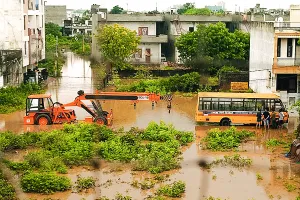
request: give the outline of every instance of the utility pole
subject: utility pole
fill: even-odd
[[[57,62],[58,56],[58,36],[56,36],[56,49],[55,58],[56,56],[55,63],[55,76],[59,75],[58,74],[58,60]]]
[[[82,45],[83,54],[85,51],[84,38],[85,34],[83,32],[83,38],[82,36],[83,40],[82,38],[82,43],[83,47]]]

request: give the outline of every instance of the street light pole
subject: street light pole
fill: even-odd
[[[56,49],[55,58],[56,56],[55,61],[55,76],[57,76],[58,72],[58,60],[57,62],[58,54],[58,36],[56,36]]]

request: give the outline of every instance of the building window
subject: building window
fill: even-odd
[[[292,57],[293,49],[293,44],[292,43],[293,39],[292,38],[288,38],[287,45],[287,57]]]
[[[26,16],[24,16],[24,30],[26,30]]]
[[[142,49],[138,49],[136,53],[132,56],[135,56],[133,57],[137,59],[138,58],[142,58]]]
[[[194,27],[189,27],[189,32],[194,32]]]
[[[25,40],[24,47],[24,54],[26,57],[27,53],[27,42]]]
[[[138,35],[148,35],[148,27],[139,27],[138,30]]]
[[[278,38],[277,45],[277,57],[281,57],[281,38]]]

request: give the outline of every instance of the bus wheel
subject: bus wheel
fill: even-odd
[[[220,123],[222,127],[223,126],[230,126],[230,120],[228,119],[222,119]]]

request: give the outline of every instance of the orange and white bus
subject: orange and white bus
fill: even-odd
[[[256,116],[259,111],[264,112],[267,107],[271,115],[273,109],[276,113],[276,117],[279,118],[279,110],[282,109],[284,113],[284,123],[287,123],[289,115],[280,99],[278,95],[272,94],[246,93],[233,93],[211,92],[199,92],[198,95],[198,101],[196,109],[196,113],[195,118],[196,122],[205,122],[218,123],[222,126],[228,126],[232,123],[233,124],[256,124],[257,118]]]

